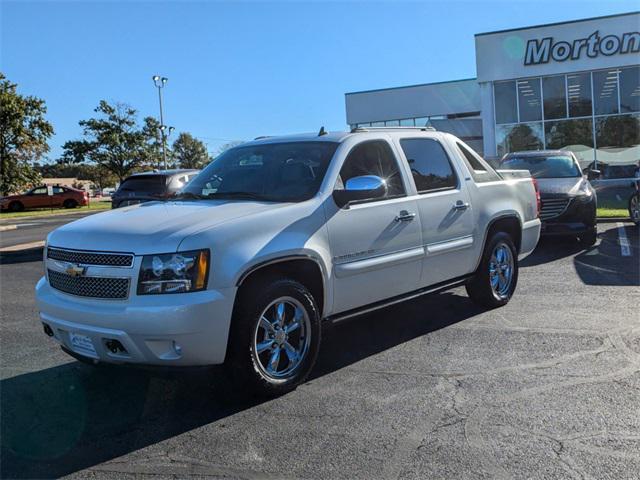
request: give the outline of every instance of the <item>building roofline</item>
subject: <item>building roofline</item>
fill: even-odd
[[[467,78],[461,79],[436,82],[417,84],[403,86],[382,88],[378,89],[365,90],[361,91],[348,92],[344,94],[345,96],[357,94],[378,92],[392,90],[411,88],[427,86],[443,84],[461,82],[466,81],[477,80],[476,76],[471,78]]]
[[[630,12],[601,16],[558,22],[545,24],[541,24],[516,28],[486,32],[479,33],[475,34],[475,37],[496,34],[518,31],[538,28],[545,27],[562,25],[609,18],[620,17],[640,14],[640,11],[633,11]]]

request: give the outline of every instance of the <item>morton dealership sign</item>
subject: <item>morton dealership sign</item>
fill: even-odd
[[[553,36],[540,39],[532,39],[527,42],[524,60],[524,65],[532,65],[545,64],[551,61],[563,62],[570,59],[577,60],[583,55],[594,58],[600,55],[610,56],[616,54],[638,53],[640,49],[640,32],[623,33],[621,36],[613,35],[600,36],[597,30],[588,37],[570,41],[554,41]]]

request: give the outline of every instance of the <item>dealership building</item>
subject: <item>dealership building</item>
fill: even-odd
[[[495,159],[511,151],[546,149],[568,149],[574,152],[584,168],[597,166],[606,178],[631,177],[640,156],[640,12],[623,14],[485,33],[475,34],[476,78],[346,93],[346,121],[351,127],[384,126],[428,126],[457,135],[488,159]]]

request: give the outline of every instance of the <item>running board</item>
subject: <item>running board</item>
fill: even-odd
[[[401,295],[350,310],[327,317],[323,320],[335,324],[350,318],[362,315],[399,303],[407,301],[429,294],[437,293],[446,290],[464,285],[468,279],[474,275],[466,275],[444,282],[443,282]]]

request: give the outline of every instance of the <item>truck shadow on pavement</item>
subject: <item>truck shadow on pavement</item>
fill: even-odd
[[[135,451],[251,408],[265,401],[231,387],[220,368],[195,370],[159,374],[144,370],[119,367],[92,367],[77,361],[0,381],[0,395],[2,415],[0,477],[5,478],[53,478],[70,474]],[[310,381],[370,356],[413,339],[472,317],[482,311],[467,299],[452,292],[447,292],[398,305],[335,325],[328,325],[323,330],[324,339],[318,362]]]

